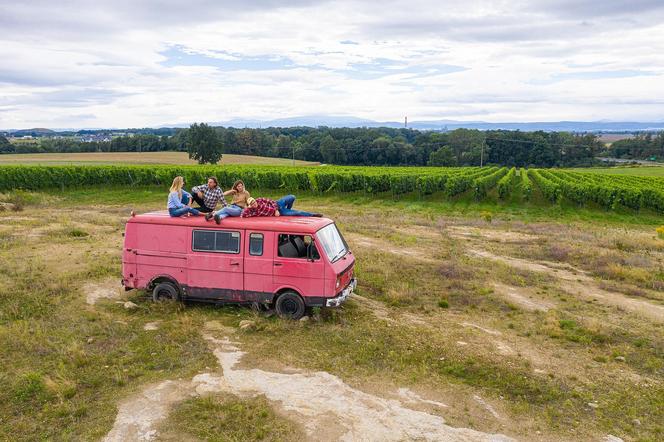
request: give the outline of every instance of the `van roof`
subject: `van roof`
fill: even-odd
[[[276,231],[290,233],[308,233],[313,234],[325,226],[334,223],[331,219],[319,217],[286,216],[272,217],[252,217],[248,218],[232,217],[226,217],[219,226],[212,220],[206,222],[203,216],[180,217],[170,217],[168,211],[164,210],[140,214],[129,218],[128,223],[156,224],[161,225],[178,225],[190,227],[211,228],[262,230],[265,231]]]

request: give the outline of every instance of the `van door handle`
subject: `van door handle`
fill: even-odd
[[[238,266],[241,264],[238,262],[231,262],[230,265],[233,266]]]
[[[275,261],[274,266],[281,266],[284,264],[277,262],[276,263]]]

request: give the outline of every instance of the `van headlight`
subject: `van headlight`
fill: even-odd
[[[339,279],[338,277],[336,280],[336,288],[339,288],[341,281],[340,277]]]

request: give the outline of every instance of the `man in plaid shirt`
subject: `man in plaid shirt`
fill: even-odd
[[[218,202],[221,202],[222,207],[226,207],[228,205],[225,199],[222,189],[220,188],[216,177],[213,176],[208,178],[207,185],[196,186],[192,188],[192,199],[200,206],[199,211],[205,213],[211,212],[215,209]]]
[[[240,217],[244,217],[271,216],[279,216],[278,206],[275,201],[267,198],[259,198],[255,199],[250,197],[247,201],[248,207],[243,210]]]
[[[251,197],[247,199],[247,208],[242,211],[241,217],[272,216],[309,216],[320,217],[323,215],[319,213],[311,213],[293,209],[293,205],[296,198],[294,195],[288,195],[276,201],[266,198],[259,198],[255,199]]]

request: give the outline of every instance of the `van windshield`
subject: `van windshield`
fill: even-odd
[[[348,252],[348,247],[345,241],[335,224],[330,224],[317,232],[317,236],[322,246],[322,247],[330,262],[334,262],[344,256]]]

